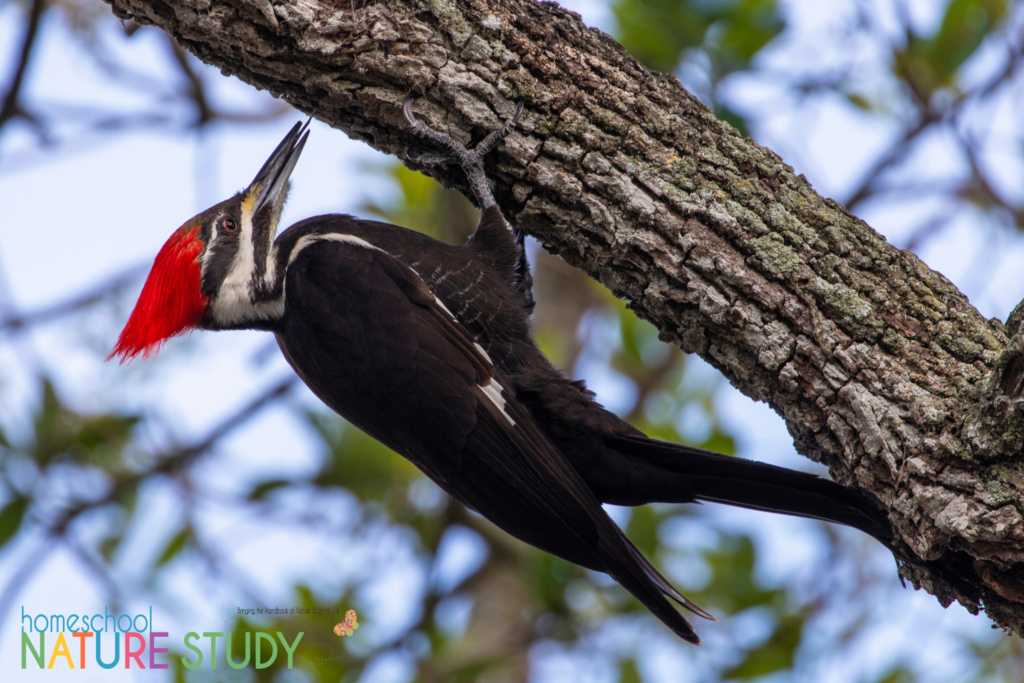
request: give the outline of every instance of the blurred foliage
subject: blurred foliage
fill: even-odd
[[[730,0],[695,2],[672,2],[668,0],[617,0],[612,6],[619,24],[618,40],[635,56],[652,68],[669,72],[676,70],[688,51],[699,48],[706,51],[717,77],[749,68],[751,58],[785,29],[785,21],[775,0]]]
[[[685,60],[699,60],[706,79],[706,94],[716,114],[747,135],[747,123],[716,96],[717,86],[724,78],[733,73],[750,69],[753,58],[785,29],[785,19],[777,2],[772,0],[615,0],[612,5],[619,27],[617,37],[620,43],[648,66],[661,71],[675,72]]]
[[[905,82],[916,98],[926,104],[934,92],[940,88],[955,87],[955,75],[968,59],[973,56],[985,39],[1006,13],[1006,0],[953,0],[948,5],[942,21],[937,31],[932,36],[921,36],[914,32],[908,32],[906,45],[895,53],[894,64],[897,76]]]
[[[227,624],[240,654],[247,632],[305,633],[295,661],[305,677],[288,677],[282,656],[244,681],[367,681],[381,662],[404,662],[416,681],[540,681],[532,667],[552,651],[580,668],[603,666],[602,680],[665,680],[664,652],[694,680],[815,680],[830,667],[853,668],[857,682],[896,683],[930,680],[915,666],[925,645],[911,636],[905,660],[874,668],[852,660],[892,617],[883,603],[889,585],[868,569],[874,548],[820,527],[819,550],[805,573],[778,584],[759,569],[759,538],[733,530],[699,507],[658,505],[616,511],[636,545],[695,602],[711,608],[723,621],[697,625],[708,646],[700,650],[679,643],[616,583],[513,540],[449,499],[409,463],[336,417],[290,400],[287,384],[273,387],[197,441],[143,438],[165,428],[157,416],[69,406],[52,382],[36,376],[38,400],[28,424],[10,415],[0,416],[0,548],[25,554],[24,565],[5,588],[11,597],[47,555],[25,549],[33,538],[49,553],[59,544],[86,567],[114,606],[141,593],[175,602],[177,586],[166,578],[183,566],[192,574],[208,574],[254,605],[262,596],[211,540],[201,512],[214,503],[294,535],[317,533],[322,547],[346,547],[352,555],[328,590],[301,582],[287,589],[300,612],[272,620],[238,618]],[[871,87],[855,57],[829,72],[764,73],[763,58],[794,24],[788,5],[770,0],[613,0],[619,40],[650,67],[679,73],[723,117],[745,133],[758,132],[761,112],[738,113],[720,87],[733,77],[775,78],[803,97],[838,94],[847,107],[901,123],[904,131],[852,196],[854,203],[877,197],[887,188],[885,172],[906,161],[916,138],[1009,81],[1003,75],[972,89],[962,86],[961,74],[985,45],[1006,37],[1011,6],[999,0],[952,0],[931,29],[904,18],[897,33],[878,29],[866,4],[850,34],[870,41],[886,57],[871,76],[896,88]],[[678,350],[658,341],[656,331],[598,285],[539,248],[533,252],[537,294],[535,334],[544,351],[569,374],[594,366],[636,391],[623,415],[650,435],[733,453],[736,438],[718,421],[715,397],[721,381],[704,381]],[[19,100],[0,123],[20,122],[37,136],[42,154],[81,133],[111,133],[142,126],[184,129],[229,120],[266,120],[281,111],[274,102],[245,115],[213,106],[203,79],[217,78],[170,44],[167,56],[176,77],[156,83],[115,59],[118,44],[145,30],[130,23],[120,29],[103,5],[92,0],[24,3],[26,39],[32,10],[47,14],[40,31],[61,19],[113,83],[151,96],[137,112],[70,111],[31,99]],[[314,472],[241,481],[236,491],[209,490],[194,466],[274,401],[291,411],[322,450]],[[459,244],[473,231],[477,214],[466,199],[399,165],[365,169],[397,188],[394,201],[363,206],[363,212]],[[952,672],[942,681],[1024,681],[1024,652],[1019,638],[963,638],[965,673]],[[422,582],[401,628],[387,623],[371,590],[400,560],[380,549],[398,544]],[[154,488],[170,488],[184,511],[151,546],[138,584],[123,579],[126,565],[139,566],[139,552],[125,549],[144,527]],[[943,191],[990,212],[1024,213],[990,186],[982,163],[971,163],[968,174]],[[332,627],[354,607],[362,627],[351,636],[335,636]],[[476,548],[460,575],[446,570],[455,547]],[[173,657],[171,675],[177,681],[210,680],[204,670],[190,671]],[[107,302],[91,298],[64,307],[65,320]],[[349,510],[340,522],[331,517],[336,510]]]

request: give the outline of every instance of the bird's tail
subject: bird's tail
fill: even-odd
[[[692,626],[666,598],[670,598],[697,615],[713,621],[718,620],[686,598],[661,575],[619,529],[613,526],[613,530],[600,538],[598,545],[604,564],[604,570],[626,589],[677,635],[687,641],[697,645],[703,644]]]
[[[638,436],[620,436],[611,439],[606,443],[621,453],[649,464],[668,474],[676,474],[687,483],[687,495],[696,500],[714,502],[777,513],[818,519],[850,526],[870,535],[894,551],[892,531],[886,515],[866,495],[815,475],[681,445]],[[670,500],[671,495],[661,502],[685,502],[681,500]]]

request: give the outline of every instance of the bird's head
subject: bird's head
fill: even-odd
[[[167,339],[198,327],[206,329],[229,329],[253,326],[284,311],[281,293],[274,299],[275,269],[272,245],[289,188],[289,179],[308,136],[305,126],[298,122],[274,151],[248,187],[234,196],[195,216],[174,232],[158,253],[135,307],[108,360],[118,355],[123,362],[155,352]]]

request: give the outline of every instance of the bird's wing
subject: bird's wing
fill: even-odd
[[[287,275],[285,324],[278,335],[286,354],[309,386],[332,408],[415,463],[448,492],[517,538],[585,567],[609,573],[681,637],[697,642],[693,629],[664,597],[668,594],[701,615],[708,615],[677,593],[628,541],[566,458],[552,445],[471,335],[433,294],[417,273],[390,254],[367,245],[325,240],[296,258]]]

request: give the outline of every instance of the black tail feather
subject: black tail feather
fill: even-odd
[[[815,475],[681,445],[636,436],[620,436],[608,440],[608,445],[627,456],[638,459],[665,471],[684,476],[693,499],[833,522],[853,527],[867,533],[893,550],[893,534],[886,515],[866,495]],[[682,502],[667,500],[661,502]]]
[[[671,598],[680,605],[697,615],[712,621],[718,621],[718,619],[698,606],[680,593],[665,577],[658,572],[636,547],[626,539],[630,550],[648,576],[663,594]]]
[[[678,636],[691,643],[698,645],[703,644],[692,626],[666,598],[678,596],[683,599],[679,602],[696,613],[713,620],[714,618],[682,596],[676,590],[643,556],[617,527],[616,534],[602,538],[599,542],[602,556],[606,564],[605,571],[624,587],[661,621]]]

